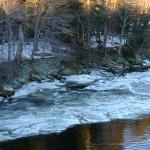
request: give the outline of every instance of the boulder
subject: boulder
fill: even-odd
[[[15,94],[15,90],[10,86],[8,85],[4,85],[2,90],[1,95],[4,97],[9,97]]]
[[[1,74],[0,75],[0,82],[4,82],[7,78],[5,75]]]
[[[51,75],[52,78],[62,81],[65,80],[65,76],[64,78],[62,75],[55,73],[57,74],[53,73]]]
[[[135,55],[136,60],[136,64],[141,65],[143,64],[143,61],[142,57],[138,54]]]
[[[68,68],[61,70],[60,73],[62,76],[68,76],[74,74],[74,71]]]
[[[74,82],[67,82],[66,84],[66,88],[73,89],[71,90],[75,89],[73,90],[78,89],[83,89],[89,85],[90,84],[83,84],[79,83],[81,84]]]
[[[41,81],[43,79],[39,76],[34,74],[32,74],[29,80],[32,81]]]
[[[95,76],[88,75],[84,74],[80,75],[73,75],[66,78],[66,86],[65,84],[66,88],[73,89],[82,89],[90,85],[99,80],[99,77]]]
[[[53,77],[52,76],[49,72],[46,76],[46,80],[47,79],[52,82],[53,81],[56,79]]]
[[[24,79],[22,78],[17,78],[16,80],[16,84],[21,85],[25,84],[26,83],[28,82]]]
[[[48,80],[53,82],[55,80],[64,81],[65,79],[65,77],[64,77],[58,73],[50,73],[46,75],[47,79],[50,79]]]
[[[107,69],[104,69],[115,74],[121,74],[125,72],[128,68],[129,66],[129,64],[124,58],[120,57],[119,57],[115,60],[113,60],[109,58],[103,59],[103,64],[102,65]]]
[[[0,93],[2,93],[3,89],[3,85],[0,85]]]

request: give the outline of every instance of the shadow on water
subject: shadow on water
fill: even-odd
[[[111,122],[105,123],[101,123],[85,125],[80,125],[70,128],[63,132],[59,134],[41,135],[33,137],[30,137],[19,139],[12,141],[4,142],[0,143],[0,150],[127,150],[134,150],[132,149],[141,150],[148,150],[150,147],[150,120],[147,116],[147,118],[136,120],[116,120]]]

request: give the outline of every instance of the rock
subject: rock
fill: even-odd
[[[0,82],[2,82],[6,80],[8,78],[4,75],[0,74]]]
[[[65,77],[61,76],[63,75],[53,73],[52,75],[51,73],[51,77],[58,80],[62,81],[65,80]]]
[[[135,55],[136,60],[136,64],[137,64],[141,65],[143,62],[143,61],[142,57],[138,54]]]
[[[46,80],[47,79],[45,75],[40,75],[41,80]]]
[[[46,76],[47,79],[52,82],[53,81],[55,80],[54,77],[50,76],[52,75],[48,73]]]
[[[32,81],[41,81],[43,79],[39,76],[34,74],[32,74],[29,80]]]
[[[2,93],[3,89],[3,85],[0,85],[0,93]]]
[[[142,65],[143,64],[143,60],[141,56],[138,54],[137,54],[133,57],[128,57],[127,59],[131,65]]]
[[[66,88],[73,89],[83,89],[89,85],[90,84],[78,84],[74,82],[67,82],[66,84]]]
[[[82,89],[90,85],[99,80],[99,78],[95,76],[86,75],[82,74],[83,75],[75,75],[69,76],[66,80],[66,86],[65,84],[66,88],[75,89]]]
[[[115,60],[113,60],[109,58],[103,59],[103,66],[107,69],[104,69],[114,74],[120,74],[120,75],[124,73],[125,71],[126,73],[126,71],[129,67],[129,63],[123,58],[121,57],[119,57]]]
[[[129,62],[124,58],[122,57],[118,57],[117,64],[124,65],[125,66],[129,66]]]
[[[11,85],[12,88],[16,90],[17,89],[23,84],[19,84],[17,80],[18,79],[13,79],[15,80],[11,80],[6,83],[7,85]]]
[[[10,86],[9,85],[5,85],[4,84],[3,89],[1,93],[2,96],[5,97],[9,97],[15,94],[15,90]]]
[[[68,76],[74,74],[72,70],[68,68],[64,69],[59,73],[64,76]]]
[[[22,78],[17,78],[16,80],[16,84],[20,85],[19,86],[24,84],[28,82],[24,79]]]

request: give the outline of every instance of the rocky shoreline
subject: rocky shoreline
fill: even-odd
[[[55,56],[50,58],[44,59],[35,59],[34,61],[30,60],[24,60],[20,65],[16,65],[16,63],[15,62],[3,63],[1,64],[0,71],[0,96],[5,97],[3,98],[8,98],[15,94],[15,90],[21,88],[23,85],[33,81],[40,82],[44,80],[54,81],[56,79],[62,81],[63,81],[65,75],[66,76],[77,74],[89,74],[91,69],[95,69],[95,68],[104,70],[112,73],[118,75],[123,75],[124,73],[133,72],[139,72],[147,70],[150,68],[150,65],[146,64],[144,64],[144,61],[141,57],[139,60],[139,57],[136,59],[131,63],[128,61],[122,58],[118,61],[119,60],[115,61],[113,60],[108,57],[103,58],[97,63],[94,62],[93,64],[85,67],[84,65],[75,64],[71,65],[69,63],[71,62],[65,63],[67,64],[61,63],[65,61],[59,58],[61,57],[59,57]],[[81,88],[86,86],[84,85],[78,85],[75,84],[71,85],[72,88]],[[66,86],[70,86],[70,84],[70,83],[66,85]]]

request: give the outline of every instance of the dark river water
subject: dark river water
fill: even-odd
[[[148,116],[147,118],[136,120],[117,120],[105,123],[101,123],[84,125],[80,125],[72,127],[59,134],[42,135],[33,137],[23,138],[12,141],[1,143],[0,144],[0,150],[149,150],[150,148],[150,120]]]

